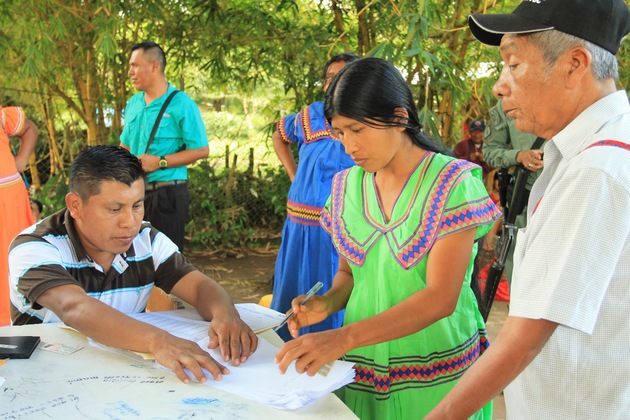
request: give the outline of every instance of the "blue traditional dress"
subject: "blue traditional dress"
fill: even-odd
[[[275,266],[272,308],[281,312],[285,312],[290,309],[291,301],[297,296],[306,293],[318,280],[324,283],[323,291],[329,289],[338,266],[338,256],[332,244],[331,238],[322,228],[319,223],[321,211],[330,193],[333,174],[355,165],[353,161],[346,153],[340,141],[333,136],[329,125],[324,116],[324,102],[316,102],[297,113],[279,120],[277,127],[284,141],[297,144],[299,154],[297,170],[288,194],[287,207],[287,216],[282,233],[282,240]],[[340,327],[344,315],[340,312],[320,323],[301,329],[300,334]],[[277,332],[286,340],[291,338],[286,327]]]
[[[322,225],[329,232],[340,255],[349,262],[353,274],[354,286],[346,307],[344,325],[368,318],[387,310],[425,287],[428,256],[436,240],[466,229],[476,229],[476,238],[481,238],[501,214],[489,197],[481,180],[481,170],[477,165],[428,151],[408,180],[396,202],[389,221],[385,220],[376,190],[375,175],[357,166],[334,176],[331,196],[322,214]],[[488,346],[485,324],[478,310],[476,299],[470,287],[470,279],[477,248],[475,244],[454,313],[415,333],[398,339],[355,349],[346,355],[346,360],[356,363],[356,380],[339,391],[339,397],[362,419],[421,419],[441,400],[468,368]],[[472,418],[491,419],[491,403]]]

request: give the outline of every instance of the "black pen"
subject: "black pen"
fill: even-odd
[[[323,286],[323,282],[319,281],[309,290],[300,304],[301,305],[306,304]],[[272,330],[276,331],[286,324],[291,316],[293,316],[293,311],[291,308],[282,322]]]

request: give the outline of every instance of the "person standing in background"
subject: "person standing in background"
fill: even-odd
[[[145,194],[145,218],[157,229],[168,236],[179,248],[180,253],[184,250],[185,226],[188,219],[190,196],[187,185],[187,165],[207,157],[209,152],[207,136],[198,106],[185,92],[177,92],[163,114],[153,140],[150,142],[150,135],[163,105],[169,96],[177,90],[165,79],[166,56],[161,47],[153,42],[143,42],[133,46],[129,62],[130,68],[128,73],[134,86],[139,92],[130,99],[126,107],[123,131],[121,135],[121,146],[131,151],[142,163],[144,171],[148,173]]]
[[[10,309],[8,275],[8,249],[11,242],[18,233],[35,222],[31,211],[28,193],[21,175],[28,165],[29,156],[34,152],[37,140],[38,131],[36,125],[30,120],[26,119],[23,109],[19,107],[0,107],[0,326],[6,326],[10,324]],[[20,137],[20,146],[16,155],[11,154],[10,137]]]
[[[494,169],[485,161],[482,146],[483,146],[485,125],[484,120],[472,120],[469,125],[469,130],[470,134],[468,138],[461,141],[456,145],[453,151],[457,158],[464,159],[477,164],[482,168],[483,180],[485,181],[488,174]]]
[[[490,111],[490,122],[486,128],[483,146],[483,154],[487,163],[496,168],[508,169],[520,164],[530,172],[526,185],[526,193],[528,196],[532,186],[542,171],[543,167],[543,153],[542,149],[531,150],[536,139],[536,135],[519,131],[515,126],[513,119],[506,117],[502,107],[502,102],[500,99]],[[513,264],[513,254],[516,241],[514,239],[508,253],[504,270],[508,283],[511,284]],[[525,227],[527,222],[527,204],[515,220],[515,226],[520,229]],[[505,201],[509,204],[511,197],[511,191],[509,190]]]
[[[280,119],[273,135],[274,149],[292,182],[288,195],[287,206],[287,216],[282,233],[282,239],[275,266],[273,293],[271,308],[281,312],[289,310],[293,297],[304,294],[318,281],[323,282],[326,289],[332,284],[332,279],[337,270],[338,258],[330,237],[321,227],[319,221],[322,209],[331,191],[332,178],[335,173],[354,165],[352,159],[346,154],[340,141],[332,135],[329,125],[324,116],[324,102],[318,101],[304,108],[297,113]],[[323,89],[326,91],[332,79],[346,64],[358,60],[359,56],[349,53],[342,53],[331,58],[324,67]],[[316,325],[305,328],[304,332],[321,331],[341,326],[344,314],[337,314]],[[285,327],[277,331],[284,340],[292,338]],[[296,144],[298,149],[298,165],[294,160],[291,148],[292,143]]]
[[[30,201],[30,205],[34,220],[35,223],[40,221],[43,217],[43,205],[40,201],[35,199],[31,199]]]

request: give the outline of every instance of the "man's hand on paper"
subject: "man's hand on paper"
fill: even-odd
[[[208,348],[213,349],[220,347],[221,356],[224,362],[231,362],[235,367],[246,361],[249,356],[253,354],[257,347],[258,339],[249,326],[242,321],[227,291],[215,281],[198,271],[193,271],[185,276],[171,289],[171,293],[195,307],[203,319],[210,322],[210,327],[208,332],[209,340]]]
[[[151,350],[157,362],[167,368],[171,369],[182,382],[189,383],[191,378],[183,370],[188,369],[194,376],[197,381],[202,383],[207,379],[201,368],[205,368],[211,374],[215,380],[221,380],[223,374],[228,374],[229,370],[216,361],[205,351],[197,344],[189,340],[179,338],[165,332],[155,349]]]
[[[328,299],[326,296],[318,295],[313,296],[306,304],[302,305],[300,304],[306,295],[300,295],[292,300],[292,305],[293,315],[287,323],[288,330],[293,338],[297,338],[299,335],[299,329],[311,325],[318,323],[326,319],[329,314]]]
[[[293,360],[297,361],[295,366],[297,373],[302,373],[306,372],[309,376],[313,376],[319,371],[322,366],[343,356],[350,348],[347,343],[347,336],[343,328],[307,334],[286,343],[275,356],[275,362],[279,364],[280,371],[284,374]]]
[[[236,310],[215,313],[210,324],[209,335],[210,341],[207,348],[214,349],[220,346],[221,355],[225,363],[230,362],[234,366],[238,366],[242,363],[246,362],[247,358],[255,352],[258,344],[258,338],[247,324],[242,321]]]

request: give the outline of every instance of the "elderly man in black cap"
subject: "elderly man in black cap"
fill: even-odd
[[[616,56],[621,40],[630,30],[630,11],[623,0],[526,0],[509,15],[471,15],[468,23],[475,37],[487,44],[500,46],[504,66],[493,91],[501,99],[507,116],[514,119],[517,128],[545,138],[543,172],[534,185],[529,199],[527,228],[520,232],[517,240],[509,316],[495,341],[427,418],[432,419],[466,419],[504,389],[508,419],[627,419],[630,413],[630,111],[627,93],[616,88],[618,72]]]

